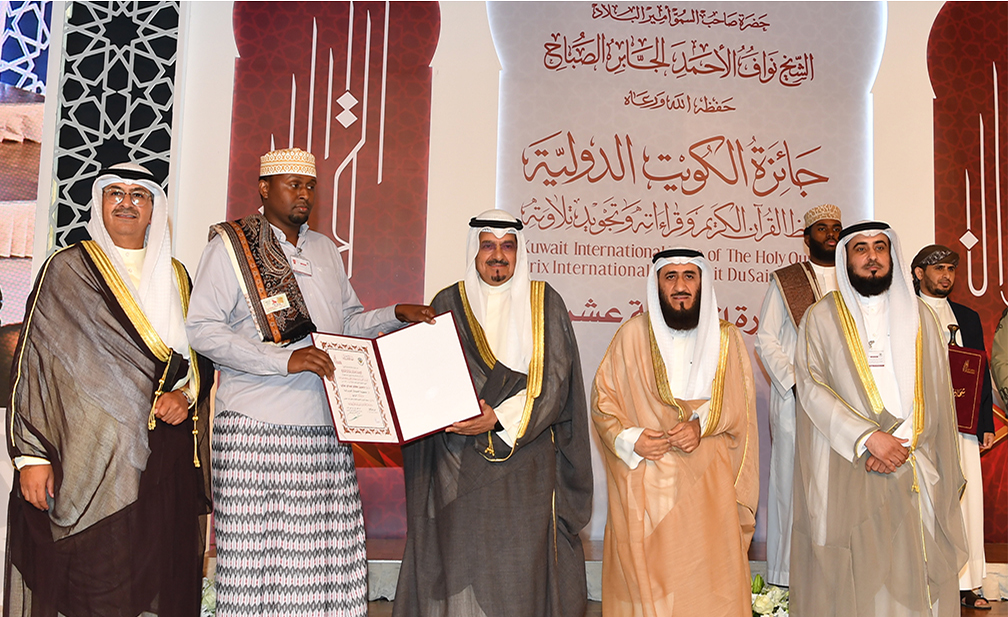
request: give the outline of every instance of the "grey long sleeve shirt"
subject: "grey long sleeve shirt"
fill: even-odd
[[[204,250],[196,275],[185,329],[192,348],[213,360],[220,373],[216,402],[216,411],[231,410],[262,422],[289,425],[323,425],[332,423],[322,379],[313,372],[287,374],[287,364],[292,351],[311,345],[310,336],[284,347],[263,342],[259,336],[221,237],[215,237]],[[294,272],[312,320],[320,332],[371,337],[406,325],[396,319],[394,306],[365,312],[348,279],[336,246],[329,238],[302,225],[295,247],[278,228],[271,226],[288,258],[297,254],[311,263],[311,274]]]

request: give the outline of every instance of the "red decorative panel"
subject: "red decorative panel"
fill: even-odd
[[[989,343],[1000,315],[1008,304],[1008,241],[1004,240],[1008,226],[1008,166],[1006,162],[1006,126],[1008,122],[1008,2],[946,2],[933,24],[928,44],[928,69],[936,98],[934,104],[935,176],[935,240],[960,252],[961,258],[953,299],[979,311]],[[986,542],[1008,543],[1008,485],[1003,466],[1008,455],[1008,440],[1003,439],[982,458],[985,480]],[[915,205],[906,204],[908,214]]]
[[[981,454],[981,464],[984,486],[984,530],[985,538],[988,543],[1008,543],[1008,423],[1003,409],[995,408],[994,422],[996,433],[996,443],[991,449]]]
[[[410,2],[234,2],[234,33],[239,53],[235,69],[227,217],[234,218],[249,214],[261,206],[257,190],[259,156],[274,147],[300,147],[316,155],[318,176],[315,208],[310,218],[311,228],[331,236],[340,246],[355,289],[366,307],[378,307],[401,302],[422,302],[423,295],[431,85],[430,64],[441,28],[438,3]]]
[[[365,523],[366,536],[370,539],[394,539],[406,537],[406,509],[403,471],[401,467],[358,467],[357,472]]]

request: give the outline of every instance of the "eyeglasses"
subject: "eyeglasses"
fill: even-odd
[[[146,205],[152,202],[152,196],[149,192],[137,189],[133,190],[128,193],[121,189],[117,188],[107,188],[103,190],[103,195],[113,201],[117,205],[122,203],[128,194],[130,202],[135,206]]]

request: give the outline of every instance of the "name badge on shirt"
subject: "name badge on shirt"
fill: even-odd
[[[261,300],[261,304],[264,310],[268,315],[291,307],[285,293],[281,293]]]
[[[292,268],[294,272],[310,276],[312,275],[312,271],[310,261],[302,257],[295,255],[291,257]]]
[[[869,366],[873,368],[879,368],[885,366],[884,350],[869,350],[867,353],[867,358]]]

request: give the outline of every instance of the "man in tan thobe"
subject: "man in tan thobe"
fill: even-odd
[[[737,327],[718,319],[712,270],[700,252],[688,249],[672,249],[656,254],[648,283],[648,312],[628,320],[617,332],[596,375],[592,392],[592,417],[603,442],[609,500],[603,555],[603,613],[608,616],[750,616],[751,601],[747,552],[753,534],[758,495],[758,443],[753,378],[749,358]]]
[[[837,247],[838,289],[808,309],[799,328],[795,362],[798,397],[791,570],[790,614],[795,617],[903,617],[932,615],[959,616],[958,572],[965,560],[963,523],[958,501],[963,482],[956,445],[957,437],[946,346],[928,309],[914,294],[901,260],[898,238],[885,223],[863,222],[844,229]]]

